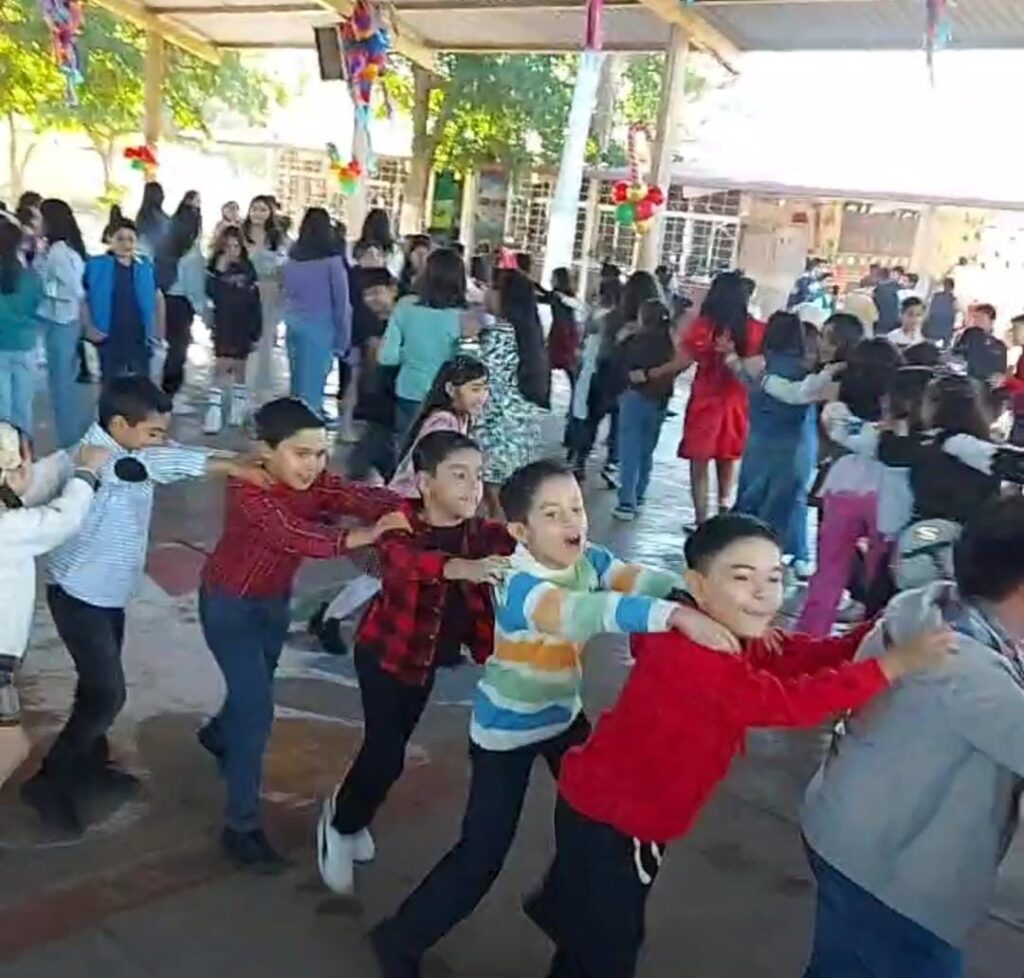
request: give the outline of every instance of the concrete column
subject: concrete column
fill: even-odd
[[[357,191],[347,198],[346,207],[346,220],[350,238],[354,241],[360,236],[368,208],[367,180],[369,179],[368,165],[369,149],[369,137],[366,128],[358,122],[354,112],[353,119],[352,158],[360,164],[362,171]]]
[[[658,115],[657,130],[652,151],[652,171],[648,181],[662,188],[667,198],[670,186],[673,155],[679,141],[685,103],[685,78],[688,50],[688,38],[681,26],[675,25],[672,29],[664,67],[662,91]],[[638,253],[638,267],[652,272],[658,263],[661,251],[664,206],[653,219],[651,227],[642,237]]]
[[[463,180],[460,213],[460,242],[465,250],[467,266],[475,247],[475,218],[478,196],[478,172],[474,170],[464,175]]]
[[[145,143],[156,155],[162,134],[163,96],[163,89],[166,70],[166,56],[164,37],[150,29],[146,34],[146,46],[144,60],[144,107],[143,130]],[[156,173],[147,171],[146,180],[156,180]]]
[[[577,298],[581,301],[585,301],[587,297],[587,281],[589,276],[591,255],[597,235],[599,216],[600,193],[601,181],[599,168],[595,168],[590,178],[585,206],[585,215],[582,245],[582,254],[579,272],[577,278]]]

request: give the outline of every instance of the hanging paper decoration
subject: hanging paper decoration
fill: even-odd
[[[347,163],[342,162],[338,153],[337,148],[334,143],[327,143],[327,150],[331,171],[337,180],[341,194],[346,197],[352,195],[358,190],[360,178],[363,172],[360,163],[356,160],[351,160]]]
[[[130,162],[132,169],[145,172],[155,170],[158,165],[155,155],[150,147],[146,145],[142,145],[134,147],[126,147],[123,153],[123,157]]]
[[[78,105],[77,90],[83,79],[81,58],[77,40],[83,23],[83,12],[80,0],[40,0],[41,15],[50,33],[54,60],[65,79],[67,104],[74,106]]]
[[[951,0],[925,0],[926,8],[926,23],[925,44],[926,56],[929,72],[934,84],[934,53],[948,46],[952,39],[951,16],[950,12]]]
[[[665,194],[659,186],[646,184],[642,175],[650,166],[646,128],[632,125],[628,133],[629,180],[618,181],[613,185],[612,198],[616,205],[615,218],[620,225],[631,228],[636,232],[642,234],[649,230],[654,216],[665,201]]]
[[[585,31],[585,51],[601,51],[603,44],[603,14],[604,0],[587,0],[585,11],[586,22]]]
[[[386,71],[391,44],[389,33],[385,26],[379,6],[372,0],[356,0],[352,13],[341,22],[340,32],[346,75],[355,105],[359,108],[369,109],[375,84]]]

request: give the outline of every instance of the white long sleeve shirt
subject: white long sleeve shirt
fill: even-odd
[[[83,282],[85,263],[81,256],[65,242],[61,241],[50,246],[44,255],[35,259],[34,268],[41,280],[43,296],[37,309],[37,315],[49,321],[64,325],[79,321],[81,306],[85,293]]]

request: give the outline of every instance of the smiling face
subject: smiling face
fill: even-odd
[[[524,544],[534,558],[544,566],[554,569],[564,569],[572,566],[582,556],[587,543],[588,520],[581,490],[576,478],[569,473],[546,478],[537,488],[525,523],[509,523],[509,531],[516,540]]]
[[[724,548],[711,559],[703,570],[689,569],[686,576],[688,588],[701,611],[724,626],[740,639],[753,639],[761,636],[771,624],[782,603],[784,575],[780,551],[777,545],[767,539],[751,537],[737,540]]]
[[[278,481],[291,488],[300,491],[308,490],[325,470],[329,455],[328,437],[325,429],[320,427],[300,430],[274,447],[265,446],[264,464],[270,475]]]
[[[480,378],[468,382],[457,387],[450,383],[446,385],[448,393],[456,410],[473,418],[479,415],[487,401],[489,396],[489,390],[487,378]]]
[[[248,214],[249,219],[253,225],[260,227],[264,226],[270,219],[271,215],[271,211],[268,205],[262,200],[254,200],[250,206]]]
[[[453,452],[440,462],[433,473],[423,471],[418,474],[418,478],[421,495],[434,523],[456,524],[474,516],[480,504],[482,496],[482,477],[483,457],[477,449],[463,448]]]

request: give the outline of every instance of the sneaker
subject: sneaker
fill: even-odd
[[[179,395],[174,398],[172,405],[172,416],[191,416],[195,415],[196,411],[185,399],[184,395]]]
[[[605,465],[601,471],[601,477],[604,482],[607,489],[612,490],[617,490],[619,486],[617,467],[612,465]]]
[[[419,957],[406,954],[397,949],[394,941],[389,939],[384,925],[379,925],[369,932],[369,940],[377,962],[381,978],[420,978],[421,970]]]
[[[14,683],[13,672],[0,666],[0,727],[7,725],[14,725],[20,723],[21,713],[20,701],[17,688]]]
[[[291,864],[273,848],[261,830],[240,831],[225,827],[222,833],[221,843],[225,856],[237,869],[250,871],[260,875],[276,875],[286,870]]]
[[[249,412],[248,393],[247,388],[243,385],[235,385],[232,392],[229,416],[229,425],[233,427],[241,427],[245,425]]]
[[[637,514],[635,508],[625,507],[620,505],[616,507],[612,514],[615,519],[624,522],[631,522],[635,520]]]
[[[204,420],[204,433],[208,435],[217,435],[223,430],[224,422],[221,392],[217,391],[211,391],[209,401]]]
[[[23,801],[35,810],[41,821],[46,825],[73,836],[81,836],[84,830],[72,792],[41,770],[21,786],[20,796]]]
[[[324,801],[318,822],[316,838],[318,867],[321,878],[328,889],[339,895],[348,895],[354,892],[355,836],[342,834],[333,825],[335,809],[335,792]]]
[[[813,566],[809,560],[793,560],[792,565],[796,577],[801,581],[808,581],[813,575]]]

